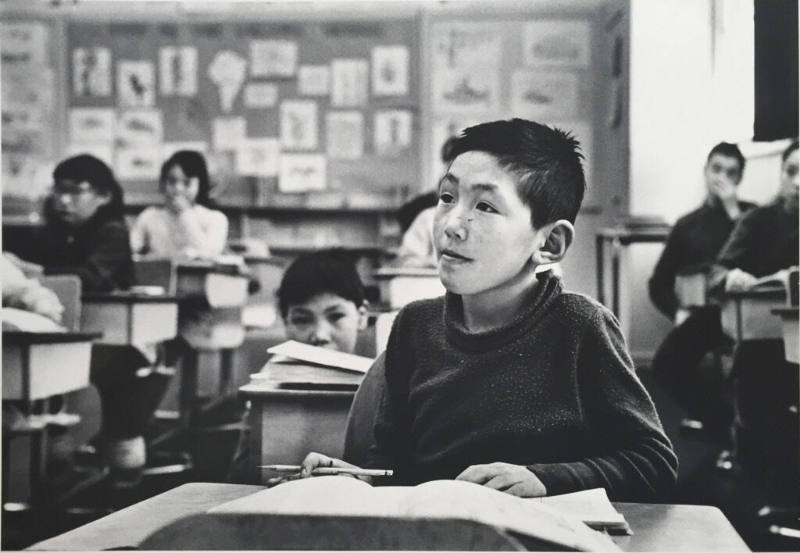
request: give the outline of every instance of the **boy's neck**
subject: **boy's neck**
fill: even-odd
[[[528,297],[538,284],[537,272],[527,268],[520,273],[516,279],[501,288],[487,291],[474,295],[466,295],[462,296],[463,321],[466,328],[471,332],[481,332],[504,326],[513,320],[523,307]]]

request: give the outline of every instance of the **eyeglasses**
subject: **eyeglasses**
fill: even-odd
[[[86,183],[73,185],[69,184],[61,184],[53,185],[50,189],[49,194],[53,196],[67,196],[71,198],[75,198],[82,195],[91,192],[95,192],[92,186]]]

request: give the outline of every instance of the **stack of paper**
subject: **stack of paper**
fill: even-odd
[[[274,355],[259,373],[251,374],[251,384],[268,388],[316,389],[328,387],[356,389],[362,378],[373,362],[371,358],[341,352],[292,341],[288,341],[266,350]]]
[[[572,516],[579,519],[592,528],[605,530],[615,534],[621,533],[630,534],[631,530],[623,515],[616,510],[609,500],[604,488],[596,488],[572,493],[558,495],[532,499],[528,500],[542,503],[564,513],[568,513]]]

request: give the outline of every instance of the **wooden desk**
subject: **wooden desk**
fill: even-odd
[[[780,317],[782,325],[782,334],[784,342],[785,356],[786,360],[796,364],[800,362],[800,346],[798,343],[800,332],[800,325],[798,321],[798,306],[786,307],[773,308],[772,313]]]
[[[309,452],[316,451],[340,459],[343,453],[346,419],[356,391],[268,389],[262,386],[248,384],[239,389],[241,395],[251,402],[251,410],[249,414],[251,457],[248,462],[252,481],[262,481],[265,476],[257,466],[267,464],[299,464]]]
[[[33,401],[78,390],[89,386],[89,371],[92,341],[100,337],[100,333],[92,332],[62,332],[36,333],[17,331],[4,331],[2,351],[3,366],[2,373],[2,399]]]
[[[159,343],[177,336],[178,306],[176,297],[164,295],[149,295],[121,292],[105,294],[84,294],[82,298],[81,321],[81,330],[92,332],[100,332],[104,335],[98,342],[107,344],[140,346]]]
[[[186,516],[202,513],[217,505],[259,491],[263,487],[231,484],[191,483],[178,487],[73,530],[30,546],[30,550],[96,550],[137,546],[156,530]],[[615,507],[625,516],[634,532],[633,536],[612,536],[623,551],[697,551],[720,552],[749,551],[745,543],[719,509],[708,506],[614,503]],[[257,543],[242,544],[241,549],[262,547]],[[297,528],[285,528],[287,533]]]
[[[183,297],[196,296],[203,296],[211,308],[221,308],[242,307],[247,303],[248,293],[248,278],[241,274],[238,266],[232,265],[221,265],[213,263],[194,262],[177,264],[176,294]]]
[[[372,275],[379,284],[381,299],[393,309],[398,309],[414,300],[438,297],[444,295],[445,289],[439,278],[438,271],[434,268],[383,268],[375,271]]]
[[[730,292],[726,292],[721,308],[721,320],[723,331],[729,336],[738,342],[748,340],[771,339],[779,339],[783,337],[781,321],[772,314],[772,309],[786,305],[786,292],[784,288],[772,288],[770,289]]]
[[[666,225],[655,225],[644,227],[633,227],[619,226],[602,228],[597,231],[595,239],[596,253],[597,299],[602,303],[610,308],[617,317],[620,313],[620,272],[622,248],[634,243],[653,243],[664,242],[669,235],[670,227]],[[611,245],[611,306],[607,304],[605,284],[606,243]]]

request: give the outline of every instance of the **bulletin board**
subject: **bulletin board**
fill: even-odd
[[[89,151],[110,162],[125,190],[128,204],[145,204],[160,201],[157,182],[161,163],[174,151],[184,148],[203,150],[208,159],[215,187],[211,194],[221,205],[308,208],[395,208],[415,191],[420,178],[419,145],[419,22],[414,18],[347,21],[187,21],[178,23],[77,21],[67,23],[67,154]]]

